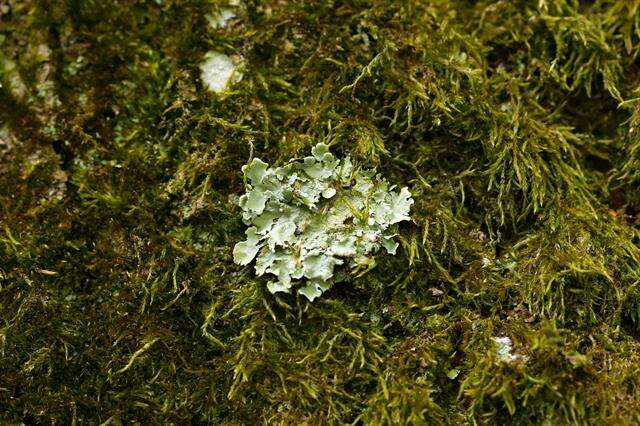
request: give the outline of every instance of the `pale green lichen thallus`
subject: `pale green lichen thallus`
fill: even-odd
[[[351,275],[362,274],[375,266],[375,257],[382,247],[389,254],[395,254],[399,244],[393,239],[398,235],[397,223],[410,219],[409,213],[413,200],[407,187],[398,190],[373,170],[356,169],[349,157],[340,159],[333,155],[326,144],[319,143],[312,150],[312,155],[277,168],[271,168],[259,158],[255,158],[242,168],[246,182],[246,193],[239,198],[239,204],[243,211],[243,220],[248,226],[245,240],[236,244],[233,251],[234,261],[241,265],[247,265],[255,259],[256,275],[271,274],[277,278],[266,285],[271,293],[296,291],[312,301],[335,283]]]

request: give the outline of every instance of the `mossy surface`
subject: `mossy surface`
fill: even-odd
[[[11,424],[268,424],[640,424],[640,15],[640,3],[626,0],[439,1],[241,1],[236,7],[215,0],[185,1],[3,0],[0,9],[0,422]],[[397,255],[380,257],[372,272],[336,285],[312,303],[299,295],[271,294],[251,266],[234,265],[232,247],[245,236],[241,210],[234,201],[244,192],[242,165],[255,155],[276,167],[305,154],[320,141],[363,168],[376,168],[392,184],[409,187],[413,198],[412,223],[400,225]],[[200,65],[211,50],[242,62],[242,78],[223,93],[208,92],[200,77]],[[214,29],[210,18],[230,6],[236,15]],[[511,340],[513,356],[501,357],[495,338]]]

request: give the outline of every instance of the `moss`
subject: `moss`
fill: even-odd
[[[625,0],[467,1],[241,1],[91,1],[8,0],[0,4],[0,305],[0,421],[10,423],[246,423],[579,424],[638,423],[640,308],[640,197],[639,81],[640,7]],[[413,197],[412,222],[400,225],[398,255],[380,258],[374,270],[330,289],[312,304],[296,294],[270,294],[266,278],[233,263],[233,246],[244,238],[243,215],[235,200],[245,190],[241,168],[252,156],[278,167],[322,142],[363,169],[376,167],[390,183],[409,187]],[[243,78],[222,94],[207,91],[199,70],[209,51],[243,59]],[[499,357],[495,337],[509,337],[516,357]],[[209,18],[232,10],[234,18],[214,28]]]

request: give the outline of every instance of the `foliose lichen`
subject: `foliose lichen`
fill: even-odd
[[[348,274],[362,274],[375,266],[375,255],[382,247],[390,254],[395,254],[399,244],[393,239],[398,234],[397,223],[410,219],[409,212],[413,200],[407,187],[398,190],[373,170],[356,169],[349,157],[338,159],[329,150],[327,144],[319,143],[312,150],[312,155],[277,168],[269,168],[267,163],[256,157],[242,168],[245,177],[246,193],[239,198],[239,204],[243,211],[243,220],[249,226],[246,231],[246,240],[236,244],[233,251],[234,261],[241,265],[247,265],[256,259],[255,270],[258,276],[268,273],[276,276],[277,280],[266,284],[270,292],[289,292],[293,289],[312,301],[337,282],[344,280]]]
[[[242,73],[238,69],[238,61],[220,52],[210,51],[205,55],[204,62],[200,65],[201,73],[201,77],[204,84],[207,89],[216,93],[221,93],[229,89],[231,84],[239,82],[242,78]]]

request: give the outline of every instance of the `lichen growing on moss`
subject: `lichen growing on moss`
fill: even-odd
[[[395,254],[399,244],[393,240],[397,233],[397,223],[410,219],[409,212],[412,201],[408,188],[404,187],[398,191],[373,171],[355,169],[349,157],[339,160],[330,152],[327,145],[320,143],[312,148],[312,155],[277,168],[268,168],[268,164],[256,158],[242,168],[247,184],[247,192],[238,199],[245,223],[251,226],[245,231],[247,239],[236,244],[233,251],[234,261],[241,265],[247,265],[257,256],[255,269],[258,276],[266,272],[277,276],[278,282],[270,281],[267,285],[270,292],[290,292],[295,280],[305,279],[296,291],[312,301],[326,291],[340,278],[340,274],[334,275],[334,267],[342,265],[361,274],[375,266],[375,253],[384,247],[389,254]]]
[[[167,0],[157,1],[1,0],[0,11],[0,424],[554,424],[640,424],[640,66],[640,4],[627,0],[438,0],[342,0]],[[306,155],[319,142],[364,170],[374,168],[390,182],[412,189],[411,219],[398,226],[396,255],[376,255],[376,267],[310,302],[294,293],[268,292],[267,278],[233,261],[233,247],[247,236],[237,195],[246,192],[241,167],[254,156],[277,168]],[[218,93],[210,91],[200,69],[209,51],[241,59],[242,78]],[[236,17],[215,28],[210,23],[227,7]],[[495,337],[510,338],[512,362],[496,343]]]
[[[201,65],[201,74],[202,80],[206,87],[210,90],[217,93],[223,92],[229,88],[230,84],[239,82],[242,78],[242,75],[238,69],[238,64],[230,57],[220,52],[210,51],[205,56],[204,61]]]

